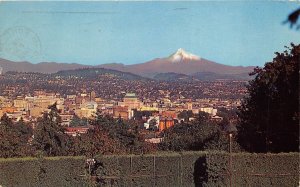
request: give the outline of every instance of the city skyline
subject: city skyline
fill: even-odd
[[[299,32],[282,23],[295,8],[295,3],[289,2],[221,2],[217,1],[211,2],[202,1],[198,2],[118,2],[4,2],[0,3],[1,42],[0,58],[16,61],[27,61],[35,63],[42,62],[77,63],[82,64],[96,65],[110,63],[137,64],[157,58],[167,57],[180,48],[199,56],[223,64],[237,66],[263,66],[264,62],[272,61],[275,51],[281,51],[292,42],[300,43]],[[14,43],[13,38],[22,42]]]

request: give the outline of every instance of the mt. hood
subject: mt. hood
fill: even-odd
[[[180,48],[174,53],[168,57],[162,58],[157,58],[147,62],[139,64],[127,65],[102,65],[102,67],[128,72],[148,77],[152,77],[160,73],[170,73],[168,72],[190,75],[201,72],[206,72],[218,74],[231,75],[246,74],[246,75],[252,71],[254,67],[232,66],[220,64],[212,61],[207,60],[198,56],[185,51],[184,49]]]

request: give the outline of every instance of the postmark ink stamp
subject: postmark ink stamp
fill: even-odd
[[[38,58],[41,54],[41,44],[40,40],[38,36],[35,32],[30,29],[26,27],[13,27],[6,29],[0,36],[0,54],[13,57],[14,59],[21,60],[25,60],[34,58]]]

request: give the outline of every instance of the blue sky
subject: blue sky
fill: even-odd
[[[292,2],[272,1],[256,2],[234,1],[221,1],[179,2],[175,1],[167,2],[116,2],[0,2],[0,58],[18,61],[29,61],[35,63],[45,61],[88,64],[120,63],[129,64],[141,63],[155,58],[168,56],[180,48],[207,59],[224,64],[249,66],[247,65],[262,66],[266,61],[271,61],[276,51],[283,51],[285,46],[292,42],[300,44],[300,31],[290,29],[288,25],[281,25],[288,15],[300,5]]]

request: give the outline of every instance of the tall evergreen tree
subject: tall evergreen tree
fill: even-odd
[[[55,104],[50,107],[49,106],[50,111],[49,113],[45,113],[44,112],[43,117],[39,118],[37,122],[37,126],[34,132],[33,146],[36,151],[40,151],[47,155],[47,156],[51,156],[66,155],[67,153],[67,143],[69,137],[65,134],[64,133],[64,128],[60,125],[61,119],[58,113],[56,106],[56,104]]]

